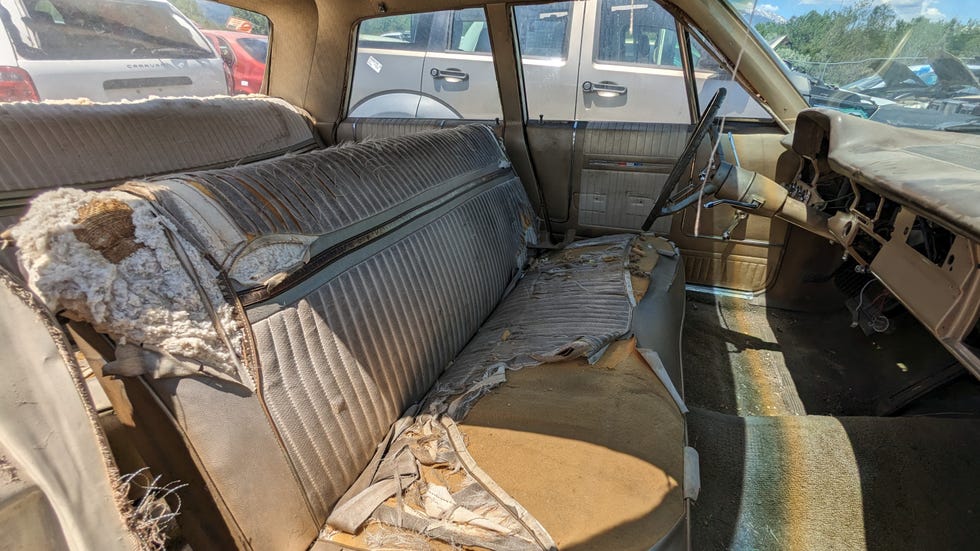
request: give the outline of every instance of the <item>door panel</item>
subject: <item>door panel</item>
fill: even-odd
[[[582,146],[575,156],[576,183],[573,175],[573,188],[579,192],[576,201],[579,229],[590,229],[599,232],[611,230],[620,231],[638,231],[662,189],[668,174],[687,141],[689,125],[589,122],[578,132]],[[654,232],[665,234],[670,230],[670,218],[664,218],[655,222]]]

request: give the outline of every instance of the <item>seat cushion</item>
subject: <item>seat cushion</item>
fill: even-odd
[[[490,477],[529,511],[551,535],[559,549],[581,548],[631,550],[650,549],[683,519],[684,418],[663,385],[635,348],[635,340],[617,340],[593,366],[583,359],[546,364],[509,374],[508,381],[480,400],[461,423],[461,430],[467,439],[469,453]]]
[[[402,417],[403,425],[356,491],[345,496],[328,521],[331,541],[355,546],[398,536],[404,529],[444,540],[496,549],[546,548],[556,543],[647,549],[674,530],[683,518],[684,421],[676,400],[651,366],[636,350],[630,335],[633,307],[650,292],[649,275],[661,257],[657,251],[673,251],[666,241],[648,236],[617,235],[577,242],[573,246],[538,257],[422,401],[420,412]],[[480,528],[516,518],[533,529],[501,536],[500,532]],[[438,494],[451,510],[464,509],[477,520],[443,518],[433,503]],[[360,529],[368,513],[378,523]],[[520,505],[522,513],[510,514],[509,501]],[[406,453],[413,459],[406,470],[400,466]],[[450,436],[459,431],[459,443]]]

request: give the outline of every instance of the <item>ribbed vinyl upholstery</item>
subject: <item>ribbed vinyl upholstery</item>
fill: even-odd
[[[316,140],[307,116],[283,100],[261,97],[171,98],[122,103],[91,104],[87,103],[9,103],[0,105],[0,184],[0,192],[27,194],[61,186],[114,182],[125,179],[228,164],[316,146]]]
[[[268,408],[280,432],[316,514],[325,518],[331,507],[361,472],[389,427],[406,408],[422,396],[489,315],[519,267],[516,252],[522,248],[524,231],[519,219],[531,215],[520,183],[515,177],[479,195],[331,281],[294,305],[253,325],[263,373],[263,391]]]
[[[324,524],[335,504],[364,470],[396,419],[427,396],[445,400],[468,388],[494,362],[520,369],[539,361],[539,356],[574,357],[595,352],[629,330],[634,301],[627,269],[632,237],[616,236],[581,242],[538,259],[528,268],[528,249],[536,235],[536,218],[524,190],[492,131],[486,126],[461,126],[329,149],[226,168],[179,174],[147,182],[131,182],[117,188],[152,201],[176,232],[227,270],[230,260],[258,242],[297,237],[306,254],[287,258],[272,277],[255,284],[222,288],[239,294],[253,338],[243,338],[241,361],[255,374],[256,390],[201,376],[200,384],[153,385],[180,422],[221,499],[244,534],[259,547],[290,548]],[[293,525],[255,526],[272,511],[287,511],[298,520]],[[264,442],[247,469],[235,463],[250,461],[232,441]],[[203,400],[207,392],[234,393],[236,400]],[[275,476],[265,476],[257,465],[268,465]]]
[[[178,175],[166,179],[192,184],[214,200],[243,233],[256,236],[280,233],[322,234],[345,227],[397,205],[440,183],[482,169],[496,169],[504,159],[490,131],[481,127],[462,127],[452,130],[412,135],[398,139],[331,148],[291,157],[285,157],[244,166]],[[173,199],[165,194],[156,194],[165,203]],[[179,216],[181,208],[170,208],[171,212]]]
[[[249,310],[260,376],[258,389],[317,521],[324,522],[331,508],[361,472],[396,418],[424,395],[493,310],[525,261],[534,215],[521,184],[490,128],[479,126],[461,127],[343,146],[229,168],[179,174],[149,182],[130,182],[123,188],[155,201],[191,239],[215,258],[225,259],[256,239],[295,235],[315,238],[309,263],[299,269],[300,289]],[[344,259],[322,260],[316,253],[334,247],[364,246],[363,235],[377,251],[358,263]],[[343,265],[326,275],[322,272],[336,261]]]
[[[547,361],[576,349],[573,356],[594,354],[607,344],[629,332],[634,304],[625,269],[634,235],[614,235],[580,242],[573,246],[536,260],[516,286],[495,309],[474,337],[453,361],[453,365],[439,380],[437,385],[426,399],[427,408],[434,414],[443,413],[445,399],[459,394],[481,379],[488,369],[501,362],[512,369]],[[460,420],[478,395],[468,397],[467,402],[458,408],[450,408],[449,414]]]
[[[578,223],[584,226],[638,230],[645,219],[662,189],[671,164],[681,153],[686,143],[688,132],[687,125],[614,122],[590,122],[586,128],[580,131],[582,138],[581,159],[582,165],[578,198]],[[671,217],[660,217],[652,228],[655,233],[669,234]],[[623,161],[645,163],[650,166],[642,169],[607,165]],[[660,165],[660,172],[648,171],[655,165]]]

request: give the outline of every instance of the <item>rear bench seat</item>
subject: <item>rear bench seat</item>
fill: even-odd
[[[47,304],[69,318],[90,323],[119,346],[107,372],[144,379],[185,434],[205,479],[241,547],[262,549],[369,548],[432,538],[468,546],[514,549],[563,547],[648,548],[661,540],[683,549],[687,498],[696,494],[690,450],[686,451],[678,349],[684,286],[674,246],[651,236],[611,236],[578,242],[563,250],[534,257],[537,222],[520,182],[490,129],[471,126],[338,147],[234,167],[131,182],[107,192],[57,191],[42,197],[12,233],[26,279]]]

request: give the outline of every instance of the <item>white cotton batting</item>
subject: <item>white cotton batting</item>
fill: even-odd
[[[219,335],[197,287],[168,241],[166,230],[174,231],[172,224],[159,216],[145,200],[118,191],[90,192],[67,188],[44,193],[35,199],[26,215],[9,231],[18,246],[18,259],[30,287],[54,311],[64,310],[66,317],[91,323],[96,330],[110,335],[119,341],[152,346],[184,360],[202,363],[238,379],[233,350],[229,350]],[[79,209],[94,200],[119,200],[131,208],[137,249],[116,264],[75,235]],[[174,236],[186,252],[204,290],[235,349],[240,346],[240,338],[231,307],[224,298],[217,282],[217,272],[186,241]]]

